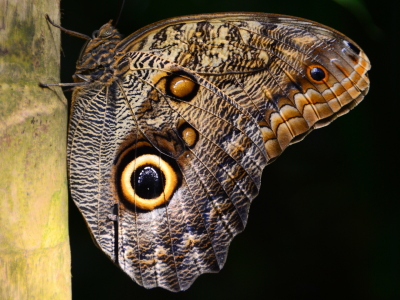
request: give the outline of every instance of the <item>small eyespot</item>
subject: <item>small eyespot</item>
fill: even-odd
[[[169,76],[166,82],[166,90],[167,94],[175,98],[185,101],[189,101],[193,99],[196,95],[200,86],[191,78],[187,77],[183,75],[178,75],[172,74],[174,75]]]
[[[189,148],[193,148],[196,144],[198,140],[199,136],[197,131],[190,125],[187,123],[185,122],[178,127],[178,131],[182,139]]]
[[[170,89],[173,94],[177,97],[179,98],[183,98],[192,92],[195,85],[192,81],[186,78],[178,76],[173,78],[170,83]]]
[[[324,76],[326,76],[324,71],[323,70],[323,69],[316,67],[314,67],[314,68],[310,70],[310,74],[312,78],[316,81],[320,81],[326,77]]]
[[[319,83],[325,82],[328,78],[328,73],[326,69],[320,65],[312,65],[307,67],[307,75],[312,82]]]

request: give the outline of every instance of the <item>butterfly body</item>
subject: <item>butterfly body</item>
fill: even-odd
[[[147,26],[124,39],[110,23],[105,24],[87,44],[78,61],[74,81],[81,84],[74,88],[68,145],[68,165],[72,197],[84,216],[99,247],[131,277],[146,288],[159,286],[173,291],[186,290],[201,273],[216,272],[223,267],[231,239],[246,227],[250,204],[259,192],[263,168],[279,156],[287,146],[302,139],[313,129],[326,125],[358,104],[368,91],[369,81],[366,74],[370,67],[368,59],[362,50],[345,36],[325,26],[299,18],[259,13],[227,13],[174,18]]]

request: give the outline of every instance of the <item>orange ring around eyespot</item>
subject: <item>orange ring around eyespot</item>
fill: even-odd
[[[308,66],[307,67],[306,73],[308,78],[313,82],[318,84],[327,82],[327,81],[329,77],[329,73],[326,68],[321,65],[315,64]],[[314,68],[319,68],[323,70],[325,74],[325,77],[321,80],[317,80],[313,79],[311,75],[311,70]]]
[[[178,178],[173,168],[165,161],[156,155],[150,154],[146,154],[141,156],[140,156],[130,162],[124,169],[121,175],[121,185],[122,193],[126,200],[139,208],[146,210],[152,210],[157,207],[165,203],[169,200],[173,193],[178,183]],[[131,182],[131,178],[135,170],[144,165],[151,165],[157,167],[164,174],[165,180],[164,190],[157,198],[151,199],[146,199],[142,198],[136,194],[132,186]]]

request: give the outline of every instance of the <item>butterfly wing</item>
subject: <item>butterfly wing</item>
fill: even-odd
[[[120,43],[117,51],[144,51],[172,61],[201,75],[222,90],[250,113],[261,124],[269,160],[279,155],[290,143],[297,142],[313,129],[327,125],[338,116],[344,114],[360,102],[368,91],[369,83],[367,72],[370,68],[369,60],[363,51],[351,40],[333,29],[305,19],[269,14],[259,14],[233,13],[227,16],[223,14],[202,15],[164,21],[149,26],[133,34]],[[314,67],[319,68],[326,74],[321,80],[313,80],[310,73]]]
[[[193,16],[172,19],[148,26],[118,43],[115,53],[112,80],[95,82],[75,90],[69,137],[69,166],[72,197],[84,215],[96,241],[103,251],[137,282],[147,288],[159,286],[174,291],[187,289],[199,274],[219,271],[224,264],[230,242],[246,225],[250,203],[258,193],[263,168],[272,161],[290,144],[300,140],[313,129],[327,124],[359,103],[368,91],[369,82],[366,73],[370,67],[368,59],[362,50],[346,37],[324,26],[302,19],[266,14],[233,13]]]

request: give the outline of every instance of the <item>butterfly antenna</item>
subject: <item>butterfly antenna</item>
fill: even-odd
[[[124,0],[120,1],[118,16],[117,15],[116,21],[114,25],[114,26],[118,26],[117,25],[122,14],[122,10],[123,10],[125,4],[125,0]]]
[[[88,40],[90,40],[92,39],[88,36],[84,34],[78,32],[72,31],[62,27],[62,26],[56,24],[50,19],[49,15],[46,14],[45,16],[47,21],[53,26],[60,29],[62,31],[68,34],[69,35]]]

